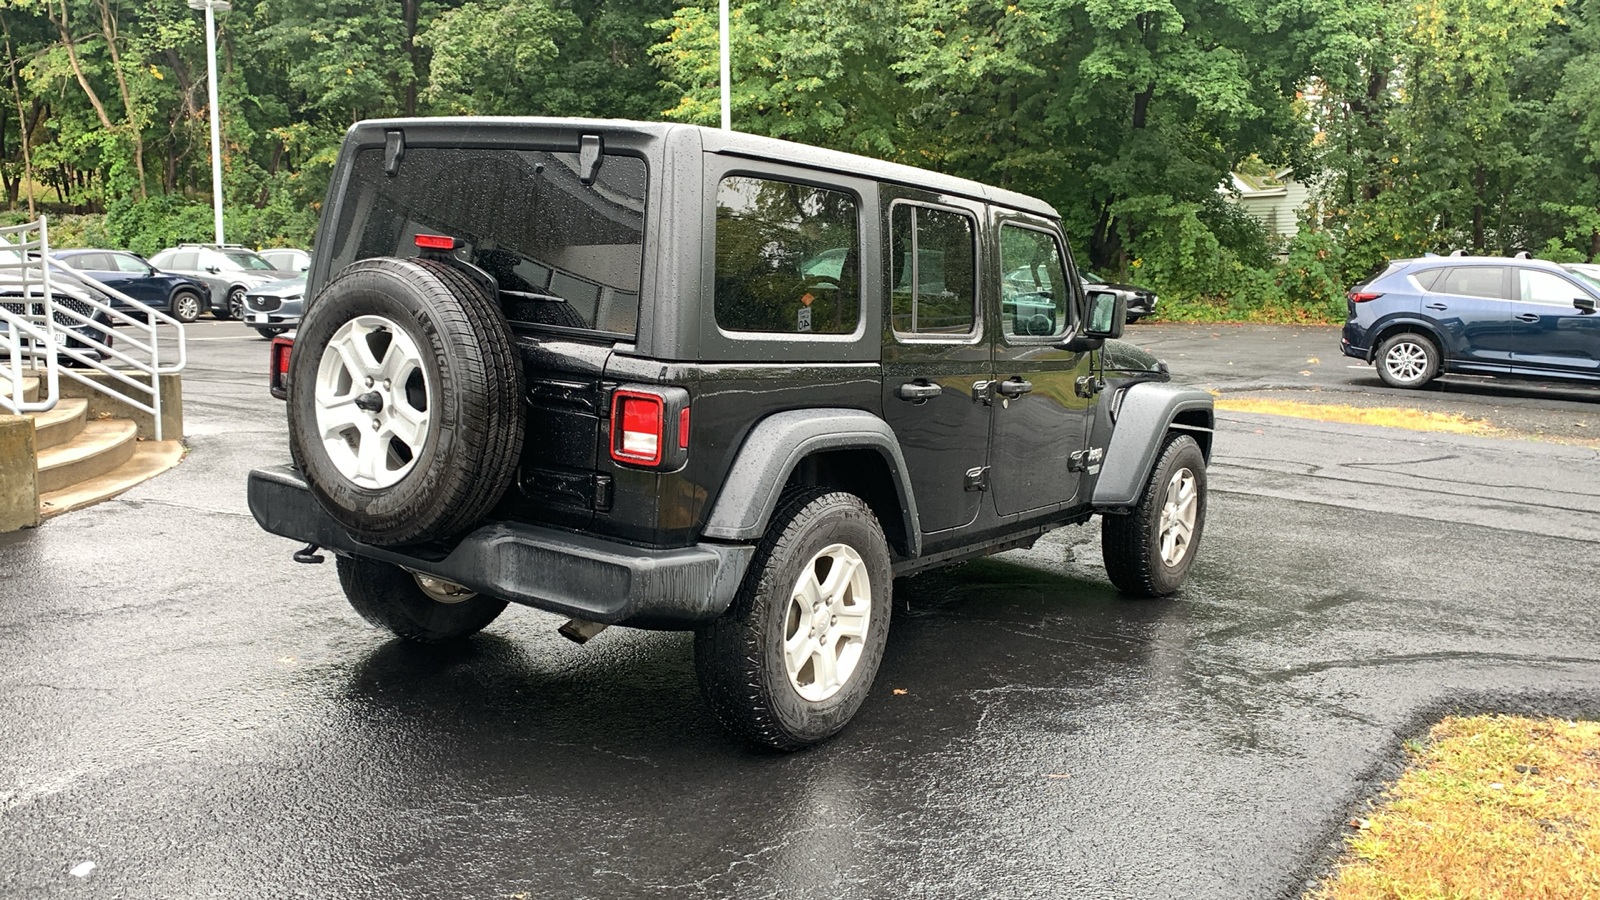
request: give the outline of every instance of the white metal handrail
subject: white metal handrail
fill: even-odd
[[[160,375],[180,373],[186,366],[185,326],[176,319],[49,256],[47,224],[43,218],[20,228],[38,228],[37,259],[29,258],[35,243],[13,243],[0,229],[0,255],[15,249],[21,267],[37,264],[42,268],[42,315],[35,324],[50,331],[52,347],[18,346],[12,353],[13,362],[22,357],[57,377],[64,376],[154,416],[154,438],[163,441]],[[102,372],[108,380],[96,380],[83,374],[84,369]],[[98,293],[127,305],[125,310],[100,300]],[[171,340],[163,342],[161,325],[173,328]],[[57,285],[64,291],[73,286],[66,303],[57,295]],[[120,323],[133,333],[114,334],[113,327]],[[77,366],[62,365],[66,359]]]
[[[0,304],[0,322],[6,325],[0,351],[5,353],[6,391],[0,393],[0,408],[16,414],[49,411],[59,400],[59,382],[54,329],[47,324],[53,319],[53,299],[49,281],[49,268],[43,261],[48,243],[46,222],[41,218],[38,222],[0,228],[0,239],[10,250],[0,249],[0,303],[4,303],[14,288],[22,311],[13,312]],[[30,377],[39,379],[43,386],[37,400],[25,400],[24,380]]]

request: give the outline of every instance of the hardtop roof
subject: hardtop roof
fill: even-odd
[[[528,128],[569,130],[586,133],[631,132],[664,141],[673,130],[697,130],[703,148],[708,152],[762,159],[814,168],[986,201],[1059,221],[1056,210],[1044,201],[1021,193],[921,168],[779,139],[688,124],[604,119],[530,117],[422,117],[418,118],[365,120],[352,126],[349,133],[381,139],[381,133],[391,129],[421,128],[434,134],[459,129],[464,140],[469,136],[480,138]]]

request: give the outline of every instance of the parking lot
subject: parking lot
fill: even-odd
[[[266,342],[238,322],[191,325],[184,408],[190,453],[179,467],[118,499],[0,539],[0,839],[0,897],[956,897],[1293,898],[1327,866],[1349,817],[1400,764],[1400,745],[1445,712],[1486,710],[1600,716],[1600,627],[1592,578],[1600,500],[1591,430],[1600,432],[1600,391],[1456,378],[1427,393],[1394,392],[1338,351],[1336,328],[1136,325],[1127,337],[1164,357],[1180,378],[1235,394],[1289,390],[1300,400],[1449,410],[1504,425],[1509,437],[1458,436],[1222,412],[1211,471],[1211,508],[1198,563],[1177,600],[1131,602],[1112,591],[1101,570],[1097,525],[1060,530],[1030,549],[899,582],[887,653],[871,699],[840,738],[798,755],[756,752],[728,738],[704,707],[694,682],[689,635],[612,629],[582,648],[558,637],[556,616],[517,607],[463,647],[439,650],[406,646],[367,626],[346,605],[331,566],[295,565],[290,543],[259,530],[244,505],[245,472],[287,458],[283,409],[265,391]]]

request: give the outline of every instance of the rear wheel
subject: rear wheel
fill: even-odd
[[[1197,443],[1187,435],[1169,435],[1134,510],[1126,515],[1105,515],[1102,520],[1102,550],[1106,572],[1115,586],[1126,594],[1145,597],[1165,596],[1179,590],[1193,561],[1203,531],[1206,507],[1206,480],[1205,459]]]
[[[1440,356],[1437,346],[1428,338],[1412,332],[1404,332],[1390,336],[1380,344],[1375,359],[1378,373],[1381,379],[1391,387],[1407,389],[1421,388],[1438,376]]]
[[[243,286],[234,286],[229,289],[224,310],[213,310],[214,316],[219,319],[228,320],[241,319],[244,315],[245,305],[244,301],[246,290]]]
[[[424,643],[435,643],[467,637],[491,624],[507,605],[505,601],[482,595],[450,582],[409,571],[398,566],[369,560],[340,556],[337,560],[337,571],[347,599],[358,614],[374,626],[386,629],[404,639]]]
[[[265,327],[257,326],[253,329],[264,338],[270,339],[287,331],[288,329],[284,327]]]
[[[881,660],[889,626],[892,577],[887,543],[878,520],[860,497],[811,487],[785,493],[730,609],[717,621],[696,631],[695,660],[701,689],[717,717],[730,730],[754,742],[777,749],[795,750],[824,740],[842,730],[867,697]]]

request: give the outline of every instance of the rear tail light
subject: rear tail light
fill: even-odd
[[[613,399],[612,426],[613,435],[611,451],[613,458],[621,462],[654,465],[660,462],[662,454],[665,422],[663,401],[661,397],[651,394],[629,391],[617,391]]]
[[[610,456],[614,461],[631,466],[675,470],[683,465],[687,458],[689,427],[689,397],[686,390],[676,387],[630,386],[616,389],[612,395],[610,421]]]
[[[1377,299],[1384,295],[1380,292],[1351,291],[1346,295],[1351,302],[1359,303],[1366,302]]]
[[[276,337],[272,341],[269,353],[269,388],[274,399],[287,400],[288,373],[293,339],[284,337]]]
[[[415,236],[415,244],[419,249],[452,250],[457,246],[456,238],[448,236],[419,234]]]

